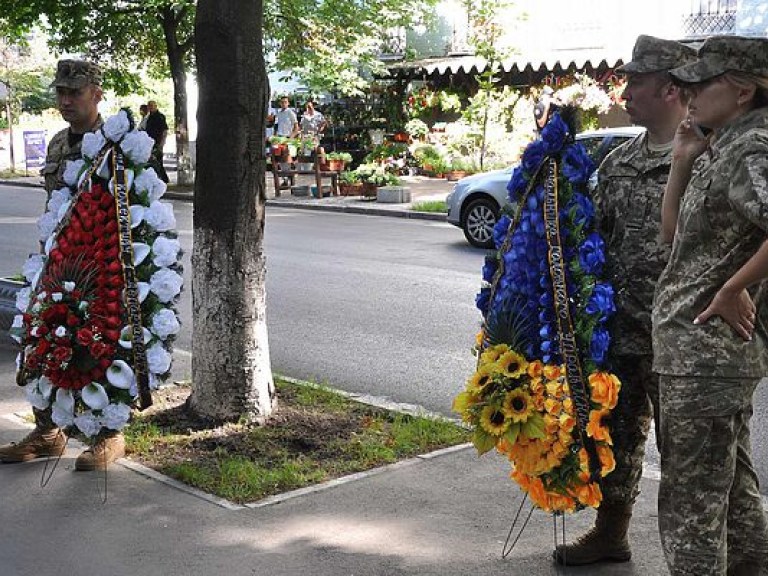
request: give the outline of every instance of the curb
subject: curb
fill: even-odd
[[[445,222],[448,215],[444,213],[422,212],[398,208],[390,209],[371,207],[372,208],[344,205],[334,205],[312,204],[279,199],[268,199],[266,205],[283,208],[322,211],[342,213],[370,215]],[[186,192],[174,190],[169,190],[164,194],[164,198],[192,203],[194,196],[193,192]],[[42,188],[44,184],[20,180],[20,181],[4,179],[0,181],[0,185],[33,188]]]

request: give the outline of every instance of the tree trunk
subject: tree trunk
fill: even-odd
[[[166,7],[160,20],[163,30],[171,75],[174,87],[174,117],[177,165],[177,183],[181,185],[191,185],[194,181],[194,172],[189,151],[188,116],[186,82],[187,77],[184,59],[187,49],[179,45],[178,36],[179,19],[171,7]]]
[[[192,372],[193,385],[190,406],[200,414],[219,419],[246,418],[260,422],[272,412],[275,400],[269,353],[266,322],[265,263],[262,247],[266,198],[265,177],[264,124],[269,87],[262,52],[262,0],[199,0],[195,24],[199,90],[198,162],[194,201],[193,302],[194,332]]]

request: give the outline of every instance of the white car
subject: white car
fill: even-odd
[[[507,185],[510,179],[514,166],[510,168],[471,175],[458,181],[453,190],[447,197],[448,212],[447,221],[463,230],[466,238],[473,246],[484,248],[493,248],[493,229],[498,219],[502,206],[508,203]],[[575,137],[583,144],[597,166],[607,154],[616,147],[643,132],[644,128],[629,126],[630,127],[610,128],[582,132]]]

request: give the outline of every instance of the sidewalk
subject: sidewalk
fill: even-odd
[[[403,185],[411,190],[411,203],[387,204],[356,197],[335,196],[319,199],[309,196],[292,196],[288,191],[283,191],[280,197],[275,197],[274,184],[270,173],[266,178],[267,200],[268,205],[294,208],[401,217],[445,221],[445,213],[416,212],[411,209],[414,204],[425,201],[444,200],[451,191],[455,183],[442,179],[431,178],[423,176],[402,176]],[[191,202],[193,198],[193,188],[183,189],[175,188],[176,171],[168,171],[172,187],[163,198]],[[35,175],[17,178],[0,180],[0,185],[42,187],[43,179]],[[297,176],[296,184],[314,185],[314,178],[310,176]]]
[[[0,466],[1,523],[0,572],[3,576],[58,576],[62,574],[102,574],[108,576],[388,576],[540,576],[566,574],[577,576],[666,576],[658,538],[655,505],[658,482],[644,478],[641,497],[636,506],[630,534],[634,555],[632,563],[557,569],[550,559],[553,542],[553,517],[536,510],[515,548],[505,560],[500,553],[522,496],[508,477],[508,465],[494,454],[478,458],[472,448],[462,448],[431,457],[410,460],[343,483],[259,507],[226,508],[121,465],[112,466],[107,479],[97,473],[74,473],[72,469],[77,450],[73,445],[55,468],[43,461]],[[6,383],[0,393],[0,442],[19,440],[26,426],[8,414],[26,409],[20,389],[7,383],[13,382],[13,353],[0,347],[0,381]],[[595,513],[584,511],[566,518],[567,537],[572,540],[590,526]],[[41,480],[48,475],[51,480],[41,488]]]

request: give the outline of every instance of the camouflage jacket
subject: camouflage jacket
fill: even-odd
[[[753,378],[765,376],[768,367],[765,283],[749,289],[759,312],[752,341],[746,343],[718,316],[701,325],[693,325],[694,318],[705,309],[721,286],[752,257],[768,237],[768,108],[760,108],[742,116],[723,129],[712,145],[711,158],[703,154],[695,168],[681,201],[676,233],[669,262],[659,280],[653,312],[654,370],[663,374],[682,376],[706,376],[718,378]]]
[[[671,160],[671,151],[653,152],[647,148],[647,134],[643,133],[613,151],[600,166],[595,201],[597,226],[606,243],[607,277],[614,286],[617,312],[611,321],[612,351],[614,355],[652,355],[651,328],[651,310],[656,282],[668,259],[669,247],[660,241],[660,227],[661,203],[669,172]]]
[[[69,128],[65,128],[54,135],[49,144],[47,149],[47,153],[44,166],[41,170],[41,174],[44,179],[44,186],[49,199],[53,191],[66,186],[63,177],[67,161],[81,159],[81,140],[70,147],[68,135],[69,135]],[[92,131],[99,129],[103,123],[100,115],[95,125],[93,126]]]

